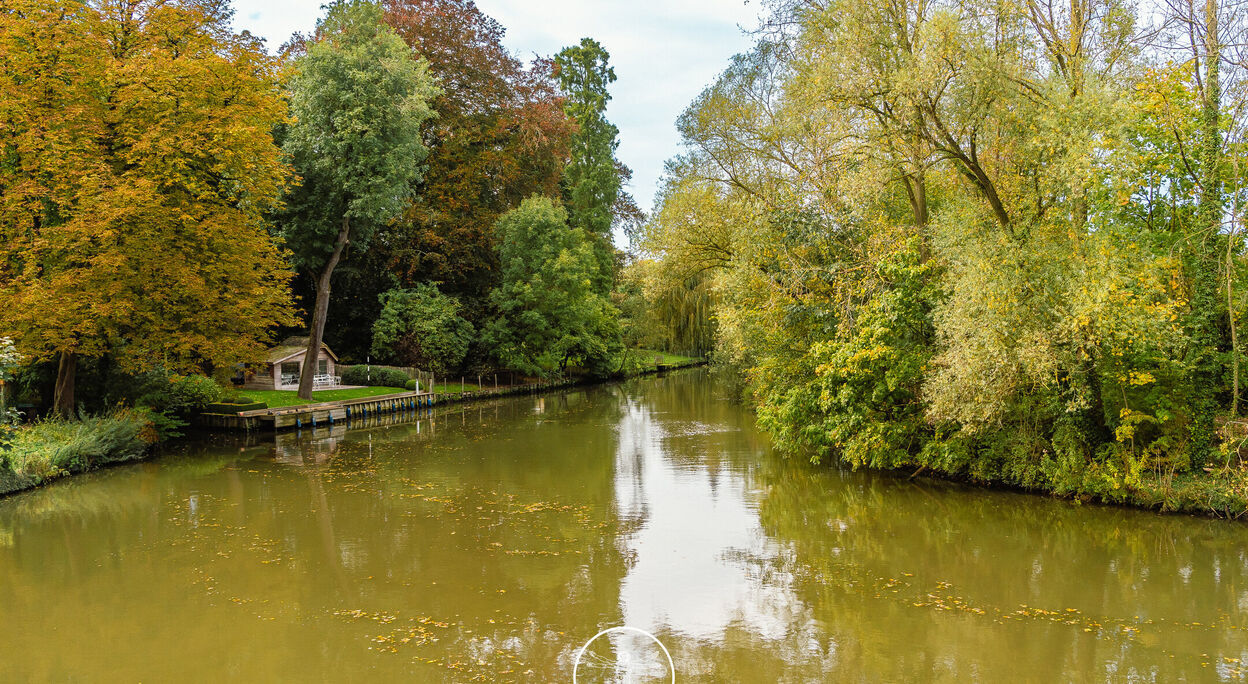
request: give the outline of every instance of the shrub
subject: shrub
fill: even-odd
[[[419,384],[417,380],[412,379],[405,383],[404,387],[409,391],[415,391],[419,389]]]
[[[12,425],[17,423],[21,415],[15,408],[8,406],[10,399],[5,383],[11,382],[13,374],[21,360],[11,339],[6,337],[0,337],[0,463],[2,463],[3,453],[6,449],[13,431]]]
[[[153,370],[137,378],[141,383],[142,391],[134,400],[135,406],[151,409],[151,422],[160,440],[179,436],[190,415],[202,411],[209,404],[219,400],[224,392],[221,386],[211,378],[199,375],[184,375],[169,374],[163,370]]]
[[[380,296],[382,310],[373,327],[372,354],[376,357],[392,359],[402,364],[420,367],[437,372],[448,372],[461,366],[474,336],[474,326],[459,315],[461,304],[457,299],[443,294],[432,284],[420,284],[410,289],[391,289]]]
[[[77,420],[47,419],[17,430],[10,450],[3,456],[9,468],[19,475],[34,478],[38,483],[71,472],[81,471],[104,464],[139,459],[158,439],[157,428],[158,414],[142,409],[118,409],[104,415],[92,417],[84,416]]]
[[[224,390],[211,378],[198,375],[166,375],[161,371],[153,371],[148,374],[146,390],[135,400],[135,405],[148,407],[155,411],[169,414],[186,415],[220,399]]]
[[[243,411],[257,410],[267,408],[267,402],[244,400],[240,402],[218,402],[206,405],[203,409],[203,413],[228,414],[233,414]]]
[[[408,374],[397,369],[378,366],[370,366],[357,365],[344,368],[340,371],[343,384],[351,385],[376,386],[403,388],[411,379]]]

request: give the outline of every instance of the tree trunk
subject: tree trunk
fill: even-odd
[[[1233,295],[1233,253],[1231,248],[1234,236],[1234,229],[1227,239],[1226,274],[1228,320],[1231,346],[1232,376],[1233,383],[1230,412],[1233,419],[1238,416],[1238,403],[1240,391],[1240,373],[1239,354],[1236,325],[1236,319]]]
[[[1201,192],[1198,221],[1204,236],[1194,248],[1194,276],[1192,300],[1191,353],[1188,361],[1191,365],[1194,402],[1190,431],[1192,467],[1197,468],[1204,466],[1210,454],[1214,438],[1214,415],[1217,410],[1215,397],[1219,372],[1217,354],[1219,339],[1219,255],[1214,251],[1221,226],[1223,206],[1219,170],[1222,159],[1222,146],[1220,120],[1220,69],[1221,53],[1217,0],[1205,0],[1205,75],[1201,130]]]
[[[930,257],[930,243],[928,233],[929,214],[926,190],[926,183],[924,171],[920,170],[916,174],[904,176],[903,181],[911,205],[914,222],[918,232],[920,252],[920,260],[925,263]]]
[[[312,400],[313,381],[327,317],[332,273],[340,259],[349,237],[349,217],[344,216],[332,253],[317,281],[317,293],[309,333],[308,345],[301,370],[298,394],[301,399]]]
[[[1240,364],[1237,334],[1237,317],[1235,309],[1233,292],[1235,243],[1240,216],[1240,205],[1239,194],[1236,192],[1232,210],[1225,257],[1228,327],[1230,332],[1232,375],[1233,382],[1231,402],[1231,418],[1238,417],[1238,404],[1240,392]],[[1233,187],[1238,187],[1242,182],[1238,160],[1236,160],[1232,179]]]
[[[53,413],[67,419],[74,419],[76,412],[76,405],[74,393],[76,370],[76,356],[74,352],[62,351],[59,358],[57,379],[55,384],[53,406]]]

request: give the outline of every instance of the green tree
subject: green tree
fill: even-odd
[[[491,293],[490,302],[499,314],[483,330],[483,342],[504,367],[539,376],[556,367],[563,373],[572,362],[597,375],[606,375],[622,347],[617,310],[593,285],[599,271],[591,241],[582,229],[569,225],[567,212],[548,198],[533,197],[499,219],[495,227],[502,273],[502,284]]]
[[[1222,72],[1224,41],[1238,41],[1238,33],[1226,35],[1219,25],[1221,8],[1218,0],[1206,0],[1202,2],[1168,3],[1172,18],[1178,21],[1192,65],[1192,90],[1199,94],[1201,108],[1194,140],[1193,179],[1199,189],[1199,202],[1193,228],[1195,237],[1186,253],[1188,270],[1192,281],[1191,310],[1188,320],[1191,338],[1187,356],[1192,386],[1191,456],[1194,466],[1204,466],[1214,444],[1214,418],[1218,408],[1217,394],[1222,367],[1221,348],[1226,314],[1220,295],[1219,253],[1225,206],[1225,194],[1223,189],[1224,125],[1222,118]]]
[[[373,326],[372,355],[382,359],[393,359],[403,364],[437,372],[448,372],[459,368],[467,353],[475,332],[472,324],[460,316],[461,305],[457,299],[443,294],[433,284],[419,284],[409,289],[393,289],[380,296],[382,311]]]
[[[583,38],[579,45],[565,48],[555,58],[556,75],[566,96],[564,111],[578,125],[571,141],[571,156],[565,169],[562,184],[564,202],[573,225],[585,231],[593,241],[599,273],[594,282],[601,293],[607,292],[614,277],[615,261],[612,239],[613,214],[621,192],[621,170],[614,154],[618,146],[618,128],[606,119],[606,108],[610,98],[609,87],[616,79],[614,71],[609,65],[609,53],[592,38]]]
[[[335,0],[318,26],[316,39],[296,61],[288,89],[293,120],[283,143],[303,181],[289,199],[282,232],[295,252],[298,265],[316,276],[316,298],[310,322],[309,339],[298,395],[310,400],[314,369],[327,318],[332,275],[349,241],[364,250],[374,231],[399,215],[407,204],[427,151],[420,134],[420,125],[433,114],[429,103],[439,92],[426,64],[382,20],[382,7],[366,0]]]
[[[1238,393],[1223,373],[1228,345],[1237,370],[1236,313],[1244,300],[1234,281],[1245,269],[1240,226],[1224,227],[1239,220],[1244,191],[1227,182],[1242,152],[1232,143],[1248,109],[1218,93],[1239,93],[1244,83],[1241,57],[1227,57],[1244,22],[1242,7],[1221,3],[1171,3],[1182,64],[1135,34],[1136,4],[1126,0],[1038,0],[1026,3],[815,0],[776,4],[773,27],[699,96],[678,121],[685,148],[670,164],[658,212],[645,231],[651,307],[696,313],[709,304],[717,357],[743,370],[762,422],[782,448],[859,465],[927,468],[961,476],[1121,500],[1162,474],[1202,463],[1214,450],[1212,422],[1224,397]],[[706,299],[665,301],[695,281],[708,289]],[[687,317],[649,317],[675,338]]]

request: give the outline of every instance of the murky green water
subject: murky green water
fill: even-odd
[[[746,411],[729,400],[703,371],[468,407],[403,424],[281,437],[249,446],[221,438],[142,465],[103,471],[0,501],[0,681],[569,681],[580,646],[602,629],[625,624],[650,631],[669,649],[680,681],[1239,681],[1248,657],[1248,531],[1244,524],[1148,514],[878,475],[815,469],[774,457]],[[623,638],[595,640],[577,671],[581,681],[640,681],[666,670],[655,654]]]

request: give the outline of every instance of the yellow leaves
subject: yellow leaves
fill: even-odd
[[[1119,411],[1120,424],[1115,430],[1115,436],[1117,441],[1121,443],[1132,442],[1140,425],[1158,422],[1157,418],[1149,414],[1131,409],[1128,407],[1124,407]]]
[[[89,356],[99,355],[120,329],[133,340],[124,353],[135,366],[169,357],[174,365],[195,354],[224,364],[260,347],[255,341],[269,326],[293,322],[283,256],[266,231],[266,210],[275,203],[288,173],[269,132],[284,116],[284,105],[271,83],[255,67],[275,62],[258,47],[234,43],[234,37],[182,8],[141,9],[126,49],[109,50],[115,22],[88,4],[61,18],[60,37],[0,77],[0,93],[8,93],[14,80],[47,79],[50,90],[40,87],[6,100],[17,134],[14,141],[27,166],[0,170],[0,186],[38,190],[59,220],[50,225],[39,216],[2,211],[0,226],[30,234],[28,242],[4,244],[4,255],[15,271],[12,297],[24,305],[0,310],[0,328],[20,331],[31,355],[42,358],[63,348]],[[0,51],[12,50],[8,41],[33,15],[0,30]],[[176,57],[167,47],[174,34],[179,45]],[[113,142],[108,147],[98,144],[107,129]]]

